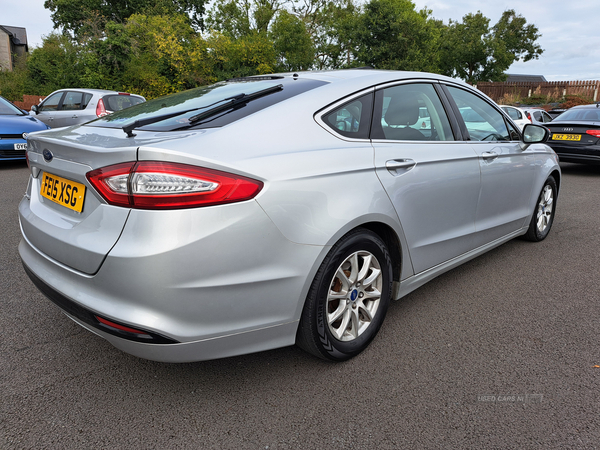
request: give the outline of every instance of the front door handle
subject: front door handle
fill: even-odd
[[[393,175],[398,175],[401,173],[406,172],[412,169],[416,164],[415,160],[409,159],[396,159],[394,160],[390,160],[386,161],[386,167],[389,172]]]
[[[487,151],[482,153],[482,157],[487,160],[490,159],[494,159],[498,157],[498,153],[497,153],[493,151]]]

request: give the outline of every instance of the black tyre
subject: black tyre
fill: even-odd
[[[535,242],[541,241],[546,238],[552,226],[555,213],[557,190],[556,181],[551,175],[546,181],[541,191],[532,216],[528,231],[524,237],[528,240]]]
[[[358,354],[365,349],[376,335],[384,319],[390,300],[392,289],[392,262],[385,244],[375,233],[365,229],[356,229],[346,235],[331,249],[317,273],[309,291],[300,322],[296,342],[301,348],[321,358],[336,361],[346,360]]]

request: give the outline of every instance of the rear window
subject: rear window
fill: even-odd
[[[155,116],[183,113],[136,129],[151,131],[171,131],[183,128],[190,127],[195,129],[221,127],[282,101],[325,84],[327,82],[299,78],[281,77],[251,77],[226,81],[211,85],[188,90],[149,101],[108,115],[87,124],[91,126],[114,128],[120,128],[138,121],[150,119]],[[188,124],[190,117],[209,111],[214,107],[225,103],[227,99],[244,94],[249,95],[282,84],[282,89],[227,110],[192,125]]]
[[[103,97],[103,101],[106,109],[113,112],[120,111],[124,109],[144,102],[145,101],[142,97],[120,94],[122,95],[108,95]]]
[[[570,121],[577,120],[586,121],[600,121],[600,108],[590,109],[585,109],[571,109],[561,114],[558,120],[563,121],[567,120]]]

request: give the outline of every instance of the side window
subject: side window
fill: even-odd
[[[514,108],[509,108],[509,116],[514,120],[518,120],[523,119],[523,117],[522,112]]]
[[[358,139],[369,139],[369,130],[371,119],[372,102],[373,94],[371,93],[351,101],[322,116],[322,121],[338,133],[346,137]]]
[[[89,103],[92,98],[93,95],[89,93],[85,93],[84,92],[83,97],[82,109],[85,109]]]
[[[458,107],[472,141],[504,141],[513,140],[508,130],[506,123],[502,114],[491,105],[481,98],[474,94],[459,88],[448,86],[448,89]]]
[[[58,109],[58,105],[60,101],[60,100],[64,93],[63,92],[59,92],[50,96],[46,99],[44,101],[41,106],[40,110],[43,111],[55,111]]]
[[[79,92],[74,92],[70,91],[66,93],[61,106],[61,110],[79,110],[81,109],[83,93]]]
[[[441,102],[433,86],[426,83],[405,84],[378,90],[375,96],[375,101],[371,139],[423,141],[453,141],[454,139],[448,118]]]

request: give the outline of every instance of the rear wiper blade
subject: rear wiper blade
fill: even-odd
[[[123,131],[130,137],[136,136],[132,131],[137,128],[155,123],[192,112],[212,107],[223,102],[228,102],[191,117],[188,125],[192,124],[217,114],[221,112],[252,100],[278,91],[283,89],[283,85],[280,84],[251,94],[239,94],[235,96],[223,99],[206,106],[191,109],[152,117],[145,119],[137,120],[130,124],[122,127]]]
[[[256,99],[279,91],[283,89],[283,84],[274,86],[249,94],[242,93],[230,98],[226,99],[228,102],[193,116],[189,118],[189,122],[188,127],[210,117],[218,114],[229,109],[237,107],[238,105],[245,104]]]
[[[130,124],[122,127],[123,131],[127,134],[128,137],[133,137],[136,135],[132,131],[137,128],[155,123],[195,111],[203,109],[209,108],[219,103],[226,101],[231,100],[231,98],[225,98],[209,105],[176,112],[172,113],[155,116],[150,117],[145,119],[137,120]]]

